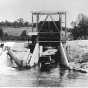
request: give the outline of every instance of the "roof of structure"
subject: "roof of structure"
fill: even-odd
[[[45,15],[49,15],[47,14],[52,15],[61,14],[65,14],[67,12],[63,11],[32,11],[32,13],[36,15],[36,14]]]

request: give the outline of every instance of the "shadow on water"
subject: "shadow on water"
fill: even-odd
[[[76,79],[77,80],[79,80],[80,76],[81,75],[83,75],[81,73],[74,71],[70,70],[66,70],[68,69],[62,67],[62,68],[59,66],[58,66],[54,68],[49,68],[46,70],[40,71],[42,70],[40,70],[38,78],[38,86],[44,87],[42,86],[46,87],[50,86],[51,87],[55,87],[53,86],[59,87],[72,86],[70,87],[75,86]]]
[[[69,70],[65,69],[67,68],[61,67],[58,65],[47,65],[49,66],[45,66],[45,67],[40,69],[39,66],[36,66],[30,69],[24,69],[26,68],[22,69],[24,68],[17,69],[13,68],[16,69],[11,71],[11,69],[7,70],[6,71],[2,70],[4,72],[0,73],[0,87],[12,86],[10,87],[14,86],[21,87],[19,86],[28,87],[60,87],[69,86],[73,86],[73,83],[75,86],[75,82],[78,78],[79,79],[80,74],[79,73],[79,72]],[[2,61],[4,65],[6,63],[4,63],[5,61],[5,57]]]
[[[14,70],[12,74],[6,75],[0,74],[0,87],[2,86],[6,87],[4,86],[15,86],[20,87],[18,86],[27,87],[60,87],[69,86],[73,86],[73,83],[75,86],[75,83],[80,76],[80,73],[75,71],[71,71],[64,68],[60,68],[59,66],[56,66],[52,68],[53,67],[48,67],[48,69],[40,71],[42,70],[38,67],[40,66],[36,66],[36,67],[26,70]],[[16,73],[14,76],[13,73]]]
[[[54,67],[50,67],[48,64],[46,67],[43,68],[40,68],[40,70],[39,70],[39,76],[38,76],[38,86],[40,86],[43,87],[44,85],[46,88],[47,86],[57,86],[58,85],[58,86],[62,86],[59,84],[59,80],[58,79],[60,75],[60,77],[64,75],[64,72],[61,73],[59,73],[60,69],[56,65]],[[64,69],[63,71],[65,71]],[[60,78],[61,79],[61,78]],[[58,81],[57,81],[58,80]]]
[[[63,68],[61,68],[58,66],[54,68],[49,68],[45,70],[45,69],[41,71],[40,69],[40,73],[38,78],[40,78],[38,80],[39,86],[43,87],[44,86],[49,87],[47,86],[55,87],[53,86],[62,87],[63,86],[62,82],[63,84],[63,80],[67,70]]]
[[[22,69],[24,68],[17,69],[13,68],[16,70],[10,69],[6,70],[5,68],[5,71],[3,67],[1,68],[0,68],[2,72],[0,72],[0,87],[10,87],[8,86],[13,87],[13,86],[16,87],[67,87],[71,86],[72,87],[76,86],[81,87],[88,86],[88,75],[86,75],[82,73],[76,71],[68,70],[64,68],[59,66],[60,65],[51,65],[53,66],[48,66],[44,67],[44,69],[41,68],[40,70],[39,66],[36,66],[30,69],[24,69],[26,68]],[[6,60],[3,56],[3,60],[0,61],[1,65],[3,65],[1,64],[5,65]],[[20,48],[20,45],[19,46]]]

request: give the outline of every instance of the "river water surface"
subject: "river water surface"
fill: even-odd
[[[45,71],[43,72],[40,71],[38,66],[31,69],[27,70],[20,70],[22,71],[17,70],[7,71],[9,72],[2,74],[4,73],[0,73],[0,87],[4,86],[5,87],[9,87],[7,86],[14,87],[12,86],[17,87],[81,87],[88,86],[88,76],[87,74],[79,73],[81,72],[72,71],[61,69],[60,69],[58,65],[57,67],[50,70],[46,72]]]
[[[60,68],[58,65],[57,67],[48,69],[48,71],[40,71],[40,68],[37,66],[30,69],[26,70],[18,70],[10,69],[3,71],[5,70],[1,70],[4,72],[0,72],[0,87],[84,87],[86,86],[87,88],[88,84],[88,74],[86,73],[81,73],[76,71],[60,69]],[[18,49],[19,48],[23,50],[22,47],[24,46],[23,43],[19,43],[21,44],[16,44],[18,45],[14,44],[16,45],[15,49]],[[19,55],[21,59],[21,57],[23,55],[20,55],[21,53]]]

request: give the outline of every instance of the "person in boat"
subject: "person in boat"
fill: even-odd
[[[27,50],[27,54],[24,56],[25,57],[25,59],[21,59],[21,60],[16,56],[16,54],[14,53],[14,50],[12,50],[10,47],[7,46],[4,46],[4,44],[2,44],[0,45],[0,49],[3,49],[1,50],[2,52],[1,54],[4,53],[5,50],[5,54],[9,56],[9,58],[7,57],[7,59],[9,59],[10,58],[10,60],[9,60],[11,64],[14,64],[15,63],[17,67],[21,67],[21,68],[30,68],[30,64],[29,64],[31,59],[31,53],[30,53],[30,50]],[[25,56],[27,56],[25,57]],[[26,57],[27,57],[27,58]],[[7,61],[8,61],[8,60]]]

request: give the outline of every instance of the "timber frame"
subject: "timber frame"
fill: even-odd
[[[33,23],[34,25],[34,20],[36,21],[35,24],[36,22],[36,27],[37,33],[39,33],[38,26],[38,25],[40,21],[40,16],[46,16],[46,19],[45,17],[44,21],[47,21],[47,19],[50,15],[50,17],[54,24],[58,31],[58,28],[54,21],[53,16],[57,15],[58,16],[58,20],[60,23],[60,32],[62,31],[62,25],[64,25],[65,31],[65,40],[66,42],[67,34],[66,21],[67,20],[66,17],[66,12],[61,11],[53,12],[48,12],[50,11],[47,12],[43,11],[45,12],[39,11],[32,11],[32,32],[34,32],[34,28]],[[60,37],[61,37],[61,33],[60,33]],[[36,19],[33,18],[35,17]],[[42,25],[43,25],[43,24],[42,23]],[[46,33],[47,33],[47,32],[46,31]],[[60,42],[60,41],[59,40],[59,42]]]

